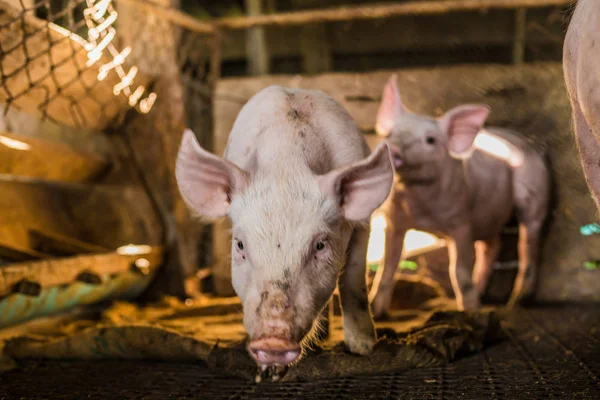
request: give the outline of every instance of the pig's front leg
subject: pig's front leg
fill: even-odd
[[[462,311],[470,311],[479,308],[479,294],[475,288],[472,278],[475,260],[475,248],[470,229],[466,228],[459,228],[450,236],[450,240],[448,245],[450,277],[457,303],[457,308]]]
[[[351,352],[362,355],[370,353],[376,341],[376,335],[373,321],[370,313],[366,283],[366,257],[369,234],[369,229],[360,227],[354,230],[349,245],[346,265],[339,279],[339,288],[343,314],[343,325],[345,342]]]
[[[394,277],[401,257],[406,230],[399,227],[395,224],[388,222],[385,232],[385,248],[383,264],[378,270],[373,283],[372,292],[374,295],[372,303],[372,307],[375,318],[379,319],[387,316],[391,303],[395,286],[395,282]]]

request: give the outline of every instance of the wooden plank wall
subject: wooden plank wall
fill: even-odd
[[[596,211],[584,180],[575,145],[571,134],[570,109],[566,95],[561,66],[556,63],[517,65],[460,66],[443,68],[384,71],[360,74],[341,73],[312,76],[271,76],[225,79],[219,82],[213,100],[214,132],[214,152],[222,155],[229,132],[240,109],[250,97],[266,86],[275,84],[293,87],[320,89],[330,94],[348,110],[366,134],[372,133],[383,86],[392,72],[399,74],[399,85],[404,101],[416,112],[439,115],[445,110],[460,103],[481,102],[489,104],[493,109],[488,125],[506,126],[519,130],[537,146],[547,151],[551,162],[555,189],[555,202],[544,245],[538,297],[543,300],[581,300],[600,299],[600,275],[583,267],[585,260],[600,259],[600,236],[582,237],[579,232],[579,226],[596,221]],[[230,293],[229,236],[224,226],[214,226],[215,286],[225,294]],[[374,145],[378,140],[368,140]]]

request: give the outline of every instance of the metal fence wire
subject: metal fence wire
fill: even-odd
[[[170,63],[181,69],[188,93],[191,88],[204,98],[209,97],[210,38],[181,28],[152,14],[148,14],[132,3],[115,3],[110,0],[0,0],[0,99],[5,117],[9,110],[19,110],[50,121],[81,129],[101,130],[132,107],[143,114],[149,112],[157,98],[152,89],[152,83]],[[173,7],[170,0],[158,0],[152,3],[167,7]]]

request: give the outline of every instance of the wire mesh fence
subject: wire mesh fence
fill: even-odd
[[[0,102],[4,103],[4,114],[13,108],[51,121],[78,128],[101,130],[129,109],[134,108],[143,113],[148,113],[157,98],[151,88],[152,84],[170,62],[184,69],[187,81],[200,83],[206,93],[209,76],[210,39],[181,28],[139,9],[135,4],[114,3],[109,0],[0,0]],[[163,2],[163,6],[170,6],[169,2]]]

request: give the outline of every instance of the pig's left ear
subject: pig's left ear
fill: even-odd
[[[450,110],[439,119],[438,123],[442,131],[446,133],[448,137],[448,148],[451,153],[458,154],[463,154],[469,150],[474,142],[475,138],[482,128],[490,112],[490,108],[485,105],[461,105]]]
[[[392,186],[394,173],[389,153],[389,149],[387,143],[381,143],[368,158],[344,168],[338,169],[319,177],[319,185],[321,190],[325,195],[339,204],[346,219],[352,221],[367,221],[373,212],[385,201],[389,194]]]

